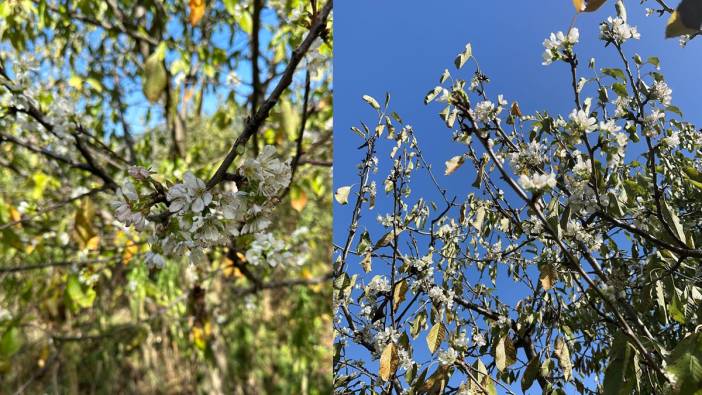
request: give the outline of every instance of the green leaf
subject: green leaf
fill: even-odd
[[[411,326],[410,333],[413,338],[416,338],[419,334],[425,327],[427,322],[427,314],[425,310],[423,310],[418,314],[417,314]]]
[[[673,387],[676,394],[693,394],[698,395],[702,393],[702,333],[694,333],[681,341],[673,350],[668,357],[666,370],[674,379]]]
[[[633,391],[635,378],[634,359],[634,350],[628,343],[622,334],[614,339],[610,353],[610,361],[605,373],[603,385],[603,395],[630,395]]]
[[[224,6],[228,13],[233,16],[236,16],[236,8],[237,0],[223,0]]]
[[[665,220],[671,226],[677,237],[680,241],[685,242],[686,238],[685,232],[679,218],[673,210],[666,201],[663,201],[661,205],[662,213]]]
[[[15,354],[19,351],[22,346],[23,342],[22,336],[20,330],[15,326],[11,326],[5,331],[0,339],[0,360],[8,360]]]
[[[144,94],[151,103],[158,101],[165,90],[167,86],[167,72],[163,62],[165,55],[165,45],[163,42],[147,59],[144,65],[144,69],[142,85]]]
[[[532,386],[534,381],[538,376],[540,369],[540,364],[538,356],[534,356],[528,363],[522,377],[521,384],[521,388],[524,393]]]
[[[248,12],[243,12],[238,15],[238,22],[241,29],[241,30],[245,32],[246,34],[251,35],[253,27],[253,22],[251,14]]]
[[[685,324],[686,320],[684,312],[685,307],[682,303],[679,297],[675,288],[671,291],[672,296],[670,304],[668,306],[668,310],[672,319],[682,324]]]
[[[612,90],[618,95],[622,97],[628,97],[628,92],[625,84],[617,82],[617,83],[612,84]]]
[[[626,76],[622,70],[617,68],[604,68],[601,70],[603,74],[607,75],[616,79],[620,79],[624,81],[626,80]]]
[[[84,290],[83,286],[80,282],[76,274],[69,276],[66,286],[66,294],[71,301],[77,306],[81,308],[90,308],[93,304],[96,294],[93,289],[88,287]]]

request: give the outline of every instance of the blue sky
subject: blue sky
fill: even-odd
[[[462,147],[451,141],[449,131],[437,115],[441,107],[423,105],[424,94],[436,85],[443,68],[451,70],[454,57],[469,41],[482,69],[492,80],[487,90],[493,101],[500,92],[510,101],[517,100],[524,114],[539,110],[567,115],[573,107],[572,92],[566,87],[570,82],[569,69],[563,64],[542,66],[543,41],[551,31],[568,30],[575,14],[570,0],[468,2],[460,0],[442,1],[356,0],[335,3],[334,104],[335,108],[334,159],[334,188],[357,183],[356,166],[364,151],[354,149],[361,141],[349,128],[363,121],[370,124],[374,121],[374,112],[360,97],[366,93],[381,101],[386,91],[392,95],[391,109],[398,112],[406,122],[413,126],[425,155],[433,165],[440,183],[449,188],[451,194],[465,197],[475,176],[472,166],[465,166],[449,177],[443,177],[444,161],[463,152]],[[644,8],[636,2],[628,2],[629,23],[638,27],[643,40],[626,42],[625,49],[628,56],[638,53],[644,58],[657,55],[661,60],[661,70],[673,91],[673,104],[680,108],[688,120],[702,125],[702,115],[698,110],[702,83],[697,76],[702,59],[702,39],[695,39],[682,49],[676,39],[664,39],[665,18],[644,17]],[[598,67],[620,67],[613,49],[604,47],[598,38],[599,22],[614,14],[614,2],[611,0],[595,13],[579,15],[574,24],[580,29],[580,43],[575,47],[581,61],[580,74],[586,73],[585,67],[590,57],[596,57]],[[351,207],[334,205],[334,241],[340,245],[346,236]],[[374,216],[384,210],[380,205],[376,213],[361,220],[361,228],[377,229]],[[417,178],[414,190],[429,190],[429,181]],[[511,291],[499,290],[508,298],[516,296]],[[472,67],[469,63],[462,77],[467,77]],[[654,7],[656,3],[650,0],[645,6]]]

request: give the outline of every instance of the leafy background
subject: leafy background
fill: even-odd
[[[32,148],[55,152],[78,162],[83,161],[72,142],[54,138],[41,128],[17,120],[16,113],[5,100],[0,111],[0,336],[0,393],[329,393],[331,386],[330,355],[331,336],[330,293],[326,278],[330,251],[331,71],[331,22],[323,38],[317,40],[273,111],[246,149],[244,157],[253,157],[264,144],[274,145],[283,159],[302,154],[291,189],[272,215],[272,233],[297,250],[304,265],[290,268],[246,267],[227,258],[227,249],[210,249],[208,265],[193,267],[185,260],[170,260],[162,270],[150,269],[143,261],[149,245],[145,236],[116,222],[110,206],[115,194],[95,175],[48,157]],[[0,61],[11,80],[17,76],[16,65],[35,57],[38,67],[29,77],[40,110],[54,113],[60,97],[69,103],[71,122],[78,120],[84,128],[77,135],[117,185],[126,179],[126,164],[133,163],[152,169],[161,182],[177,182],[187,169],[206,179],[217,168],[247,119],[279,81],[287,62],[310,28],[310,14],[324,5],[297,0],[277,1],[44,1],[15,0],[0,3]],[[305,132],[298,149],[307,73],[311,79]],[[233,256],[245,253],[250,239],[236,240]],[[253,278],[270,285],[270,290],[254,286]],[[152,60],[161,48],[163,59]]]

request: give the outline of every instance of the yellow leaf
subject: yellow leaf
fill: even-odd
[[[560,367],[563,372],[565,380],[569,381],[572,376],[572,363],[570,357],[570,353],[566,341],[560,336],[555,343],[554,351],[558,359]]]
[[[514,345],[511,340],[508,336],[503,336],[498,342],[495,348],[495,361],[497,369],[502,372],[508,367],[516,362],[516,350]]]
[[[190,0],[189,3],[190,12],[189,17],[190,24],[193,26],[197,25],[204,15],[206,7],[205,0]]]
[[[308,197],[305,191],[300,189],[298,192],[291,194],[291,204],[292,208],[299,212],[303,210],[306,205],[308,201]]]
[[[446,329],[442,322],[437,322],[431,329],[429,333],[426,338],[427,345],[431,353],[434,353],[441,343],[446,335]]]
[[[574,6],[577,12],[591,12],[595,11],[601,7],[607,0],[572,0]]]
[[[366,273],[370,272],[372,269],[372,253],[373,252],[369,251],[364,255],[364,257],[361,263],[363,268]]]
[[[85,248],[89,250],[93,250],[93,251],[98,249],[100,241],[100,237],[96,235],[96,236],[91,237],[86,243]]]
[[[702,3],[698,0],[682,0],[675,11],[671,14],[666,27],[666,38],[678,36],[686,34],[692,34],[699,33],[702,26]]]
[[[122,255],[122,262],[125,266],[126,265],[131,261],[134,256],[138,251],[138,245],[134,242],[130,240],[126,242],[126,245]]]
[[[667,23],[665,33],[665,38],[670,38],[688,34],[694,34],[700,31],[697,29],[690,28],[684,25],[683,20],[680,13],[676,9],[671,15]]]
[[[349,186],[345,186],[337,189],[335,193],[335,200],[340,204],[344,205],[348,204],[348,200],[351,187]]]
[[[449,378],[450,366],[446,365],[441,365],[422,385],[420,388],[422,394],[442,394],[447,383]],[[482,392],[478,392],[478,393],[482,395]]]
[[[539,277],[542,287],[546,290],[551,289],[556,279],[556,272],[553,266],[547,264],[540,267],[540,277]]]
[[[157,48],[146,60],[144,66],[144,72],[142,82],[143,93],[151,103],[158,101],[164,91],[167,87],[168,81],[168,76],[163,62],[166,50],[166,46],[160,44]]]
[[[227,277],[239,278],[243,276],[239,269],[235,266],[234,267],[234,262],[232,260],[225,256],[222,261],[223,274]],[[242,256],[243,258],[243,253]]]
[[[10,207],[10,215],[12,222],[17,222],[17,223],[21,221],[21,214],[18,210],[11,206]]]
[[[86,248],[91,239],[97,235],[94,229],[93,230],[92,222],[95,210],[92,203],[89,199],[84,199],[80,207],[76,212],[74,220],[74,226],[72,234],[74,239],[79,245],[81,249]]]
[[[385,348],[381,356],[380,360],[380,364],[379,375],[384,381],[388,381],[393,375],[397,369],[399,362],[399,358],[397,348],[391,341]]]
[[[514,116],[517,117],[522,117],[523,115],[517,102],[513,102],[510,113]]]
[[[394,309],[397,310],[400,304],[405,300],[405,296],[408,289],[407,281],[403,280],[395,284],[395,288],[393,298]]]
[[[445,170],[445,175],[449,175],[456,171],[464,162],[465,159],[462,155],[458,155],[453,157],[449,160],[445,162],[446,169]]]

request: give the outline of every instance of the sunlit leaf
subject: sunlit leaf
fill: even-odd
[[[399,359],[398,355],[397,348],[394,343],[390,342],[384,349],[381,356],[380,361],[379,375],[383,380],[388,381],[394,374],[397,369],[399,363]]]

